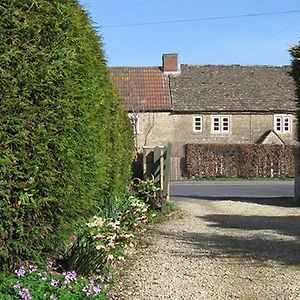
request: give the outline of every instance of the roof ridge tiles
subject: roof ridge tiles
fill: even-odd
[[[249,67],[266,68],[275,68],[273,67],[280,68],[289,68],[292,66],[290,65],[268,65],[244,64],[181,64],[181,66],[194,67],[247,67],[245,68]]]
[[[157,70],[157,69],[161,70],[161,66],[113,66],[108,68],[113,69],[153,69]]]

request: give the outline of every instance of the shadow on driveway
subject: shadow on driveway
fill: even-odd
[[[211,232],[188,232],[184,231],[180,232],[162,233],[169,238],[178,240],[193,247],[196,251],[193,251],[192,257],[201,258],[207,257],[214,258],[246,258],[252,263],[266,263],[271,260],[286,265],[300,266],[300,216],[251,216],[213,214],[209,215],[197,217],[206,222],[206,226],[211,227],[219,228],[221,231]],[[189,256],[184,252],[176,251],[172,255]],[[237,229],[244,232],[239,233],[232,229]]]

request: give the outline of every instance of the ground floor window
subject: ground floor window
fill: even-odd
[[[138,135],[140,131],[139,117],[134,115],[130,116],[129,118],[132,126],[133,132],[134,135]]]

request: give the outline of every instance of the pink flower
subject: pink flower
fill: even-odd
[[[32,299],[28,289],[26,288],[22,288],[20,292],[19,291],[19,295],[20,295],[22,300],[30,300]]]
[[[31,265],[29,265],[29,273],[32,273],[37,271],[37,266]]]
[[[15,270],[16,275],[19,277],[19,278],[24,276],[26,272],[25,271],[24,267],[22,265],[19,269]]]
[[[64,277],[64,283],[67,284],[68,284],[73,281],[77,281],[76,280],[77,275],[75,271],[67,271],[69,272],[65,272],[63,273]]]
[[[55,279],[52,279],[51,281],[51,285],[54,286],[58,286],[59,284],[59,280]]]
[[[46,267],[48,268],[46,269],[51,269],[53,265],[53,262],[52,261],[48,261]]]
[[[18,282],[14,284],[13,287],[15,289],[20,289],[21,286],[19,282]]]
[[[112,300],[118,299],[117,298],[117,294],[110,290],[107,294]]]

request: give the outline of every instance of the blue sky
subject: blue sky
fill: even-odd
[[[299,42],[300,38],[300,12],[250,17],[243,17],[185,22],[172,22],[165,24],[158,24],[139,26],[127,26],[123,24],[156,23],[168,21],[185,20],[232,16],[300,10],[300,0],[295,0],[80,0],[80,2],[89,13],[102,38],[107,61],[110,66],[160,66],[162,53],[178,53],[180,62],[188,64],[251,64],[286,65],[290,63],[290,56],[288,52],[288,47]],[[116,28],[112,25],[122,25]]]

